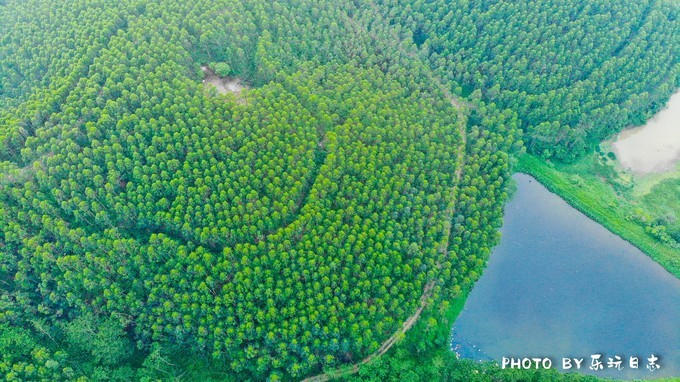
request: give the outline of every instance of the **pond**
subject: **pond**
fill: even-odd
[[[680,376],[680,281],[636,248],[579,212],[527,175],[515,174],[518,190],[506,207],[501,241],[490,257],[487,268],[469,295],[464,308],[453,327],[452,349],[462,357],[483,360],[494,360],[501,364],[502,357],[549,357],[554,367],[562,371],[562,357],[584,358],[580,372],[623,379]],[[592,354],[601,354],[606,368],[593,373],[589,368]],[[607,358],[619,355],[623,361],[623,370],[606,369]],[[661,368],[651,373],[646,367],[652,354],[658,357]],[[631,356],[639,356],[639,370],[631,369],[628,363]]]
[[[622,166],[629,169],[637,175],[662,172],[674,169],[674,165],[680,158],[680,91],[671,97],[666,107],[649,120],[646,125],[625,130],[621,133],[613,144],[614,151]]]

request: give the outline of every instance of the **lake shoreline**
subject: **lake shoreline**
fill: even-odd
[[[676,327],[667,323],[677,322],[680,313],[675,308],[680,302],[680,280],[631,244],[572,206],[529,174],[517,173],[513,176],[519,190],[505,208],[501,240],[490,256],[484,273],[477,282],[452,330],[453,341],[462,357],[481,361],[490,360],[500,363],[503,357],[546,357],[559,367],[562,357],[587,357],[599,353],[610,357],[615,354],[636,355],[662,354],[666,360],[666,369],[662,374],[669,377],[680,375],[680,353],[675,346],[680,335]],[[586,368],[579,372],[605,377],[622,378],[627,380],[654,377],[645,370],[617,372],[609,369],[594,373]]]
[[[596,200],[594,196],[605,196],[604,185],[586,184],[592,190],[585,190],[583,184],[574,184],[573,180],[569,179],[569,174],[563,173],[543,160],[530,154],[524,154],[519,160],[514,172],[524,173],[533,177],[551,192],[558,196],[570,205],[624,240],[636,247],[649,256],[675,277],[680,279],[680,258],[674,254],[677,250],[655,239],[645,232],[643,228],[634,222],[625,219],[616,208],[616,201],[612,199],[609,205],[603,205]],[[592,188],[597,188],[601,189],[593,192]]]

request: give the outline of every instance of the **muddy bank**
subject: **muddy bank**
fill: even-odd
[[[623,167],[629,169],[636,175],[643,175],[668,171],[674,169],[674,164],[680,160],[680,92],[673,95],[664,109],[658,113],[643,126],[625,130],[621,132],[612,146],[619,161]]]

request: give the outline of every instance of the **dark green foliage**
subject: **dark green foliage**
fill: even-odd
[[[578,0],[526,1],[433,1],[385,0],[380,2],[382,11],[412,33],[414,41],[423,44],[432,66],[463,86],[481,90],[485,100],[517,111],[526,134],[528,150],[539,155],[570,161],[581,156],[601,140],[630,124],[641,124],[662,106],[672,92],[680,83],[680,36],[678,32],[678,3],[671,1],[631,1],[603,0],[584,2]]]
[[[80,357],[95,364],[106,365],[115,365],[129,360],[132,350],[121,325],[120,321],[113,317],[104,320],[96,318],[90,315],[83,315],[64,325],[63,330],[69,353],[75,357]]]
[[[76,374],[68,365],[65,353],[60,351],[53,353],[34,339],[32,333],[26,329],[0,324],[0,374],[8,381],[45,380],[66,380]]]

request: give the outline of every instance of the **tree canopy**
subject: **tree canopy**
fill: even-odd
[[[6,1],[0,8],[0,348],[0,373],[12,380],[167,380],[202,368],[235,380],[296,379],[358,361],[377,350],[418,309],[421,298],[445,303],[477,280],[497,239],[513,155],[524,150],[522,128],[529,150],[566,159],[580,153],[591,139],[598,139],[657,106],[678,82],[677,6],[660,2],[541,2],[306,1],[216,0],[195,3],[171,0]],[[218,75],[241,78],[251,88],[238,95],[220,95],[202,84],[201,65],[211,65]],[[416,346],[428,347],[446,340],[433,334]],[[427,309],[426,322],[439,319],[437,310]]]

